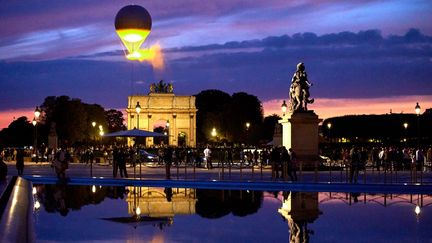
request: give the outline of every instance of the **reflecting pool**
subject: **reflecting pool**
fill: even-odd
[[[58,185],[35,185],[34,195],[35,203],[36,242],[221,242],[430,242],[432,238],[432,195],[371,194],[355,193],[258,191],[238,190],[218,190],[183,188],[74,186]]]

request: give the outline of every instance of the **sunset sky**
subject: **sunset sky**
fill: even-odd
[[[107,108],[126,109],[127,96],[133,94],[146,94],[150,84],[161,79],[173,83],[175,93],[181,95],[192,95],[206,89],[219,89],[229,93],[242,91],[255,95],[263,102],[265,114],[280,113],[281,100],[288,100],[288,90],[292,75],[298,62],[305,62],[310,81],[314,84],[310,91],[316,102],[310,106],[321,118],[352,114],[412,113],[417,101],[423,109],[432,108],[432,0],[370,0],[348,1],[313,0],[292,1],[282,0],[227,0],[207,1],[195,0],[175,1],[153,1],[36,0],[32,1],[1,1],[0,10],[0,128],[7,127],[14,117],[25,115],[31,120],[34,108],[42,103],[45,97],[65,95],[81,99],[87,103],[97,103]],[[130,62],[125,59],[121,43],[114,30],[114,17],[123,6],[134,3],[145,7],[153,18],[153,28],[143,47],[148,47],[157,43],[162,47],[165,64],[165,69],[153,69],[149,63]]]

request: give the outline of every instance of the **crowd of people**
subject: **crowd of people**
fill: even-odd
[[[296,181],[297,177],[296,172],[299,168],[297,156],[293,150],[281,146],[248,148],[224,146],[214,147],[207,146],[199,148],[164,146],[149,148],[141,146],[111,145],[64,147],[54,150],[42,145],[37,150],[30,148],[7,148],[0,151],[1,161],[16,161],[16,166],[19,176],[24,173],[24,158],[29,157],[34,162],[49,161],[60,179],[65,178],[65,173],[70,163],[82,163],[86,164],[104,162],[113,166],[113,177],[129,177],[125,165],[135,166],[140,163],[149,162],[166,167],[166,176],[169,180],[171,166],[193,166],[205,168],[211,170],[214,165],[228,167],[251,167],[255,166],[272,167],[272,178],[277,179],[281,178]],[[350,181],[356,183],[359,171],[364,170],[366,166],[372,167],[376,170],[410,170],[414,167],[418,170],[424,170],[432,165],[432,147],[424,149],[389,147],[369,147],[354,146],[350,147],[339,147],[332,150],[330,157],[334,164],[339,164],[350,170]]]
[[[390,147],[369,147],[353,146],[350,148],[339,148],[332,150],[331,159],[334,163],[342,165],[350,169],[350,182],[357,182],[359,171],[364,170],[368,166],[378,171],[382,170],[387,171],[400,171],[407,170],[424,171],[428,168],[432,168],[432,147],[416,149],[415,148],[388,146]]]

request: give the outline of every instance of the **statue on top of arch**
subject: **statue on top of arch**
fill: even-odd
[[[157,83],[152,83],[150,86],[150,93],[173,93],[173,86],[170,82],[169,84],[166,83],[162,80],[161,80]]]

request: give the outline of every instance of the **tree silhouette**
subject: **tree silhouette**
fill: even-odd
[[[20,147],[33,145],[34,138],[33,136],[34,132],[34,127],[27,118],[28,117],[23,116],[15,120],[6,128],[0,131],[0,145],[3,147],[7,146],[14,147]]]

